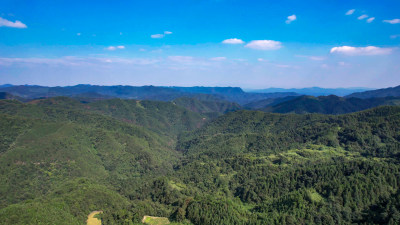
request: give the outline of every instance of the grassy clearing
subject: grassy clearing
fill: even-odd
[[[319,203],[324,200],[323,199],[323,198],[318,192],[317,193],[315,189],[308,189],[307,192],[307,197],[313,202]]]
[[[142,220],[142,223],[152,225],[159,225],[170,224],[170,220],[169,222],[168,218],[164,217],[156,217],[148,216],[144,216]]]
[[[95,211],[91,212],[88,216],[87,223],[87,225],[100,225],[102,224],[100,219],[99,219],[95,217],[103,212],[101,211]]]

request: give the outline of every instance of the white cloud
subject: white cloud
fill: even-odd
[[[400,19],[393,19],[391,20],[383,20],[383,22],[393,24],[399,24],[400,23]]]
[[[293,14],[293,15],[287,17],[286,24],[289,24],[297,19],[296,15]]]
[[[337,53],[354,56],[357,55],[384,55],[389,54],[391,53],[393,49],[391,48],[382,48],[373,46],[361,47],[342,46],[340,47],[335,47],[330,50],[330,53]]]
[[[119,49],[125,49],[125,46],[110,46],[106,48],[106,50],[113,51]]]
[[[362,20],[369,17],[367,16],[369,15],[364,14],[360,16],[359,15],[358,20]]]
[[[375,19],[375,17],[372,17],[366,20],[368,21],[366,22],[370,23],[374,21]]]
[[[215,57],[210,59],[213,61],[223,61],[227,59],[226,57]]]
[[[151,38],[157,39],[162,38],[166,35],[162,34],[154,34],[150,36],[152,37]]]
[[[162,34],[155,34],[151,35],[151,38],[158,39],[163,38],[167,35],[169,35],[173,33],[170,31],[164,31],[164,33]]]
[[[258,58],[257,61],[262,62],[269,61],[262,58]]]
[[[355,11],[355,9],[350,9],[352,10],[348,10],[345,15],[352,15]]]
[[[245,43],[243,40],[235,38],[230,38],[232,39],[227,39],[221,42],[224,44],[241,44]]]
[[[22,22],[17,20],[18,21],[13,22],[6,19],[0,17],[0,27],[5,26],[5,27],[18,28],[27,28],[27,26],[23,23]]]
[[[112,46],[110,46],[105,49],[112,51],[116,50],[116,47]]]
[[[81,33],[77,33],[77,36],[81,36]]]
[[[247,48],[255,49],[260,50],[276,50],[281,48],[282,46],[281,42],[277,41],[269,40],[254,40],[252,41],[246,45],[244,46]]]

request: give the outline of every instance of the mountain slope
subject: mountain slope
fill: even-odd
[[[295,113],[299,114],[310,113],[335,114],[342,114],[360,111],[371,108],[383,105],[400,105],[400,98],[391,97],[381,98],[360,99],[358,98],[343,98],[331,95],[332,96],[323,96],[317,97],[309,96],[305,96],[294,98],[290,100],[282,102],[278,104],[271,105],[260,109],[260,110],[268,112],[283,113]]]
[[[213,118],[219,116],[228,112],[235,111],[241,109],[241,106],[235,103],[221,100],[199,100],[199,99],[195,97],[191,98],[187,97],[181,97],[183,98],[178,98],[172,101],[173,103],[177,105],[185,108],[191,111],[196,112],[203,114],[209,115]]]
[[[381,89],[374,90],[361,92],[354,93],[346,96],[345,97],[349,98],[353,97],[358,98],[364,98],[362,99],[369,98],[378,98],[387,97],[391,96],[398,97],[400,96],[400,86],[395,86],[397,87],[392,87]]]

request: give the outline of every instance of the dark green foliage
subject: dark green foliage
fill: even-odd
[[[191,111],[207,115],[209,117],[214,118],[219,116],[228,112],[236,111],[242,108],[241,107],[241,106],[235,103],[230,102],[221,100],[200,100],[196,98],[181,97],[183,98],[174,99],[173,103],[177,105],[185,108]]]
[[[379,106],[384,105],[400,105],[400,98],[392,97],[360,99],[362,98],[344,98],[331,95],[329,96],[322,96],[318,97],[308,96],[304,96],[298,97],[293,99],[288,97],[284,99],[278,99],[275,101],[264,107],[255,108],[266,112],[285,113],[295,113],[300,114],[311,113],[334,114],[342,114],[360,111]],[[279,104],[279,100],[281,101]]]
[[[227,111],[236,105],[217,99],[208,102],[209,96],[201,96],[202,100],[179,99],[174,102],[160,102],[113,99],[85,103],[65,97],[36,100],[25,104],[14,100],[0,100],[0,218],[1,224],[84,224],[89,213],[96,210],[103,210],[101,217],[103,224],[140,224],[144,215],[166,217],[177,224],[398,224],[400,220],[400,107],[390,106],[380,107],[361,112],[337,116],[316,114],[299,115],[293,114],[278,114],[244,110],[228,113],[209,122],[200,114],[176,105],[193,106],[193,111],[220,113]]]

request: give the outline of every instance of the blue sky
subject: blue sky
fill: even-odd
[[[60,86],[84,83],[107,85],[121,85],[238,86],[246,88],[290,87],[369,87],[376,88],[400,85],[400,2],[396,0],[370,1],[327,1],[301,1],[204,0],[88,1],[1,0],[0,5],[0,83],[49,85]]]

